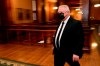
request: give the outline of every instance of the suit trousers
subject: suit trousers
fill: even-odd
[[[64,66],[65,62],[66,62],[71,66],[80,66],[79,62],[78,61],[74,62],[73,62],[72,58],[72,54],[66,55],[65,53],[65,55],[58,52],[57,51],[54,55],[54,66]]]

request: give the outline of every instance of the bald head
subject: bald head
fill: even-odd
[[[60,5],[58,9],[58,13],[63,12],[69,11],[70,13],[70,10],[68,6],[69,5]]]
[[[63,15],[63,20],[66,20],[70,15],[70,10],[68,6],[69,5],[60,5],[58,9],[58,14],[61,13],[59,14]]]

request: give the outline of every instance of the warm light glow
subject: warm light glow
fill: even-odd
[[[57,0],[48,0],[48,2],[57,2]]]
[[[92,30],[95,30],[95,28],[93,27],[89,28]]]
[[[44,43],[44,40],[42,40],[37,43]]]
[[[80,11],[77,13],[82,14],[84,14]]]
[[[58,7],[53,7],[54,10],[58,9]]]
[[[95,48],[99,45],[95,42],[93,42],[91,46],[93,48]]]
[[[94,7],[100,7],[100,4],[95,4]]]
[[[74,10],[76,10],[77,11],[81,9],[79,8],[78,8]]]

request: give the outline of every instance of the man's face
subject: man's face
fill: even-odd
[[[58,12],[60,19],[64,19],[67,15],[68,17],[68,14],[66,10],[62,7],[59,7],[58,10]]]

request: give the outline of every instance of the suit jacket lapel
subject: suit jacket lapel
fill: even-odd
[[[64,31],[68,29],[70,29],[70,25],[72,22],[71,23],[72,19],[71,17],[70,17],[66,25],[65,26]]]

